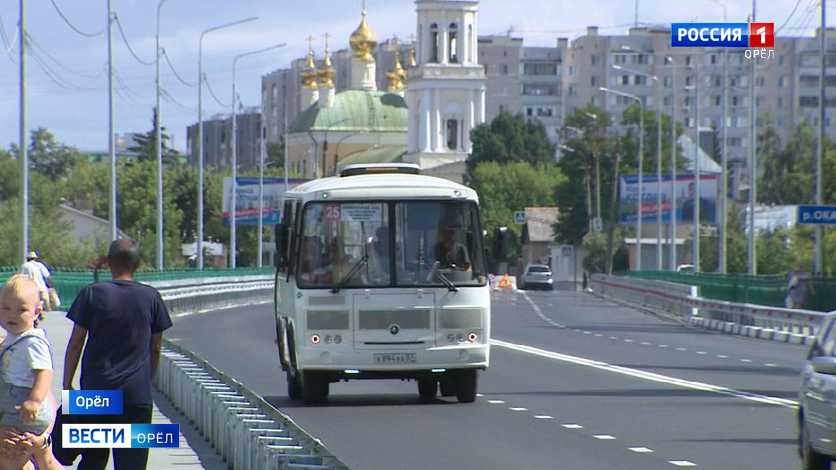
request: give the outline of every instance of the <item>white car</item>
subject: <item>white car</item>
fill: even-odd
[[[802,381],[799,402],[798,420],[799,424],[799,449],[803,470],[825,470],[831,468],[831,460],[836,458],[836,445],[833,440],[836,433],[836,328],[834,326],[836,316],[833,311],[822,322],[820,330],[810,349],[802,374]]]
[[[541,264],[529,264],[526,268],[522,277],[520,287],[524,289],[531,289],[540,288],[549,290],[553,290],[553,280],[551,270],[549,266]]]

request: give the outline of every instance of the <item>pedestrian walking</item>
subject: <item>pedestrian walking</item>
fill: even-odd
[[[37,285],[39,293],[39,297],[42,302],[45,309],[49,309],[50,305],[49,296],[49,283],[50,273],[45,265],[38,261],[38,254],[34,251],[30,251],[26,257],[26,261],[21,265],[19,272],[31,278]]]
[[[81,290],[66,316],[75,323],[65,353],[63,389],[72,389],[73,378],[83,349],[84,353],[81,363],[81,390],[121,390],[123,394],[123,414],[119,416],[94,416],[91,422],[113,424],[150,423],[152,416],[152,402],[151,385],[158,366],[162,333],[172,325],[168,311],[158,291],[151,287],[134,281],[133,277],[140,263],[139,247],[137,242],[127,239],[112,241],[107,257],[113,280],[91,284]],[[82,457],[77,470],[105,470],[111,449],[61,449],[60,427],[57,422],[52,434],[56,457],[65,465],[71,465],[80,451]],[[115,470],[145,470],[148,458],[148,449],[112,449]]]

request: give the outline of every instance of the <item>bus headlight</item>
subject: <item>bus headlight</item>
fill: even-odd
[[[311,342],[314,344],[319,344],[321,341],[321,339],[319,335],[317,335],[315,334],[311,336]]]
[[[478,335],[474,332],[472,332],[468,334],[468,338],[467,338],[470,343],[474,343],[477,341],[478,337]]]

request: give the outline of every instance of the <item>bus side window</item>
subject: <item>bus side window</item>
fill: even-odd
[[[295,275],[297,270],[297,254],[301,248],[299,242],[301,238],[302,208],[302,203],[297,201],[292,209],[293,217],[288,222],[288,238],[287,251],[288,280],[290,275]],[[293,202],[289,200],[288,204],[293,204]]]
[[[277,227],[277,248],[278,268],[281,272],[286,273],[290,265],[289,253],[291,253],[292,235],[292,230],[294,218],[293,207],[292,201],[285,201],[282,213],[282,221]]]

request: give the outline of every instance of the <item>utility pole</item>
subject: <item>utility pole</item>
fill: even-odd
[[[816,167],[816,205],[823,205],[823,195],[822,164],[824,148],[825,104],[825,83],[826,61],[826,0],[821,0],[820,52],[820,59],[821,63],[820,68],[819,93],[819,118],[817,150]],[[823,273],[823,251],[822,247],[823,231],[822,225],[815,225],[815,273],[819,274]]]
[[[19,0],[19,7],[19,105],[20,109],[19,124],[19,148],[22,178],[21,195],[21,228],[22,232],[21,245],[21,262],[25,262],[29,248],[29,214],[28,210],[29,200],[29,175],[28,142],[26,89],[26,7],[25,0]]]
[[[699,84],[702,79],[699,73],[699,69],[695,69],[696,71],[694,86],[695,94],[695,135],[694,160],[694,176],[695,192],[694,190],[693,239],[694,272],[701,272],[700,263],[701,259],[700,252],[700,234],[701,216],[700,212],[701,206],[701,173],[700,156],[699,152],[700,148],[700,103]]]
[[[108,121],[108,143],[111,167],[110,176],[110,205],[109,212],[111,241],[116,240],[118,236],[117,225],[117,167],[114,136],[115,124],[114,126],[113,71],[112,34],[113,19],[112,12],[112,0],[107,0],[107,19],[108,23],[107,30],[108,70],[108,112],[109,116]]]
[[[757,154],[756,147],[757,143],[756,128],[756,114],[755,91],[756,69],[756,60],[753,56],[751,60],[751,80],[749,85],[750,105],[750,147],[749,176],[750,182],[748,224],[749,229],[747,253],[748,257],[748,273],[755,276],[757,273],[755,214],[755,207],[757,199]],[[755,22],[755,0],[753,0],[751,22]]]
[[[674,63],[673,56],[671,56],[672,94],[671,131],[671,190],[672,194],[670,214],[671,214],[671,242],[670,269],[673,273],[677,271],[677,180],[676,155],[677,151],[676,126],[677,94],[676,71],[676,67]]]
[[[657,227],[656,262],[656,271],[663,271],[662,225],[662,128],[662,102],[661,83],[656,79],[656,87],[659,91],[657,98],[657,112],[656,116],[657,124],[657,163],[656,186],[656,219]]]
[[[155,74],[155,97],[156,105],[155,110],[156,114],[155,121],[155,142],[157,162],[157,266],[159,270],[164,270],[164,226],[163,213],[164,209],[163,194],[163,158],[162,153],[163,147],[162,143],[161,124],[160,75],[160,15],[162,6],[168,0],[160,0],[157,7],[155,45],[156,43]]]
[[[264,174],[265,164],[266,142],[266,127],[262,127],[260,135],[260,148],[259,181],[259,214],[257,231],[258,229],[258,256],[257,267],[260,268],[263,266],[263,225],[264,203]]]
[[[235,65],[238,58],[236,57],[233,63],[231,108],[232,106],[232,130],[231,135],[232,169],[231,194],[230,211],[230,268],[234,270],[237,264],[237,171],[238,167],[237,158],[237,111],[236,107],[237,101],[235,77]]]

